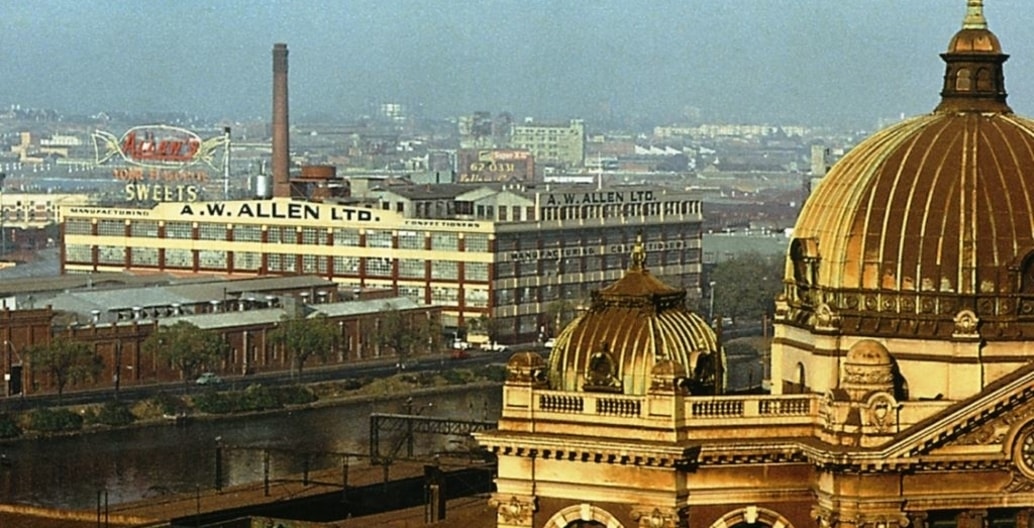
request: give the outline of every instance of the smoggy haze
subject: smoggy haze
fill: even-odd
[[[321,115],[345,118],[363,113],[368,102],[395,101],[423,105],[424,115],[447,116],[482,110],[552,118],[598,115],[608,105],[616,115],[643,115],[675,121],[687,105],[701,109],[705,118],[736,121],[872,126],[877,118],[930,112],[936,104],[943,70],[939,57],[964,16],[965,0],[877,0],[844,2],[825,0],[699,0],[632,2],[614,0],[558,2],[483,1],[246,1],[120,2],[51,0],[0,4],[0,71],[5,72],[0,104],[55,108],[64,112],[85,113],[109,110],[180,112],[239,119],[270,116],[271,45],[286,41],[290,51],[291,118]],[[988,23],[1012,58],[1005,64],[1009,102],[1019,114],[1034,115],[1034,13],[1027,0],[986,0]]]

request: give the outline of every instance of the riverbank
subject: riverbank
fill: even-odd
[[[304,403],[277,404],[267,408],[234,412],[206,412],[196,405],[197,400],[216,394],[228,395],[255,392],[260,385],[250,385],[242,390],[224,391],[209,388],[181,397],[161,393],[144,400],[50,407],[46,411],[81,417],[80,426],[69,430],[36,430],[31,427],[33,414],[41,411],[36,409],[3,415],[20,430],[18,435],[0,439],[0,444],[43,438],[60,437],[139,428],[177,426],[194,421],[229,421],[327,407],[367,404],[409,397],[475,390],[481,388],[488,390],[501,387],[505,369],[495,366],[471,370],[459,368],[441,372],[399,373],[389,377],[364,380],[349,379],[319,382],[301,385],[312,396],[312,400]],[[132,420],[122,424],[101,423],[96,420],[105,412],[105,406],[122,405],[132,416]]]
[[[301,474],[340,467],[345,460],[355,467],[370,464],[372,414],[411,413],[433,418],[496,421],[501,413],[502,391],[496,382],[479,381],[463,384],[417,387],[394,380],[385,382],[384,391],[354,393],[335,398],[328,397],[317,403],[274,411],[232,415],[198,416],[177,427],[161,422],[114,429],[91,429],[88,433],[47,436],[6,443],[0,450],[8,455],[12,464],[0,468],[0,502],[58,509],[93,510],[102,491],[111,506],[119,504],[211,492],[221,483],[224,490],[263,480],[267,474],[270,481],[290,480]],[[474,459],[474,445],[461,436],[420,433],[414,437],[415,454],[428,460],[435,456]],[[390,449],[398,439],[391,434],[380,436],[380,450]]]

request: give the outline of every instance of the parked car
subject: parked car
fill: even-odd
[[[548,349],[552,349],[555,345],[556,338],[552,337],[551,337],[544,342],[544,347]]]
[[[452,348],[458,350],[468,350],[471,346],[469,342],[459,339],[455,339],[452,344]]]
[[[481,349],[484,351],[494,352],[505,353],[509,352],[509,348],[502,344],[495,342],[487,342],[481,345]]]
[[[458,349],[453,349],[450,354],[450,358],[454,360],[461,360],[469,358],[469,354],[466,350]]]
[[[213,385],[222,383],[222,379],[217,375],[211,372],[205,372],[200,375],[196,380],[196,385]]]

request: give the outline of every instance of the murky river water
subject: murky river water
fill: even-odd
[[[86,509],[95,506],[99,491],[106,491],[109,503],[114,504],[167,493],[211,489],[215,484],[216,439],[220,437],[223,447],[223,485],[261,481],[263,477],[263,449],[269,449],[271,454],[271,478],[300,473],[305,463],[301,452],[368,453],[369,415],[373,413],[403,413],[406,409],[404,395],[398,400],[296,411],[262,416],[191,422],[182,426],[149,427],[96,433],[67,437],[26,440],[0,444],[0,450],[11,463],[0,465],[0,502],[33,504],[42,506]],[[433,396],[418,396],[413,399],[413,410],[427,416],[460,419],[497,420],[500,414],[501,390],[495,387]],[[459,439],[417,435],[416,453],[460,449]],[[310,456],[310,469],[339,467],[342,459],[338,456]]]

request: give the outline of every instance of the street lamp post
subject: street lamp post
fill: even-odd
[[[6,338],[3,342],[4,364],[4,397],[11,397],[11,369],[12,355],[10,351],[13,346]]]
[[[18,393],[24,394],[24,390],[21,383],[21,380],[17,379],[15,372],[15,365],[17,357],[17,366],[21,366],[21,358],[13,343],[9,340],[3,340],[4,368],[4,387],[3,392],[6,398]],[[21,376],[21,369],[19,368],[17,375]],[[13,389],[17,389],[16,393]]]
[[[119,395],[121,380],[122,356],[122,343],[121,338],[116,340],[115,347],[115,366],[113,378],[114,386],[114,399],[119,400]]]
[[[709,281],[709,320],[712,325],[714,325],[714,313],[715,291],[716,281]]]
[[[6,255],[6,236],[4,222],[6,213],[3,207],[3,194],[4,182],[6,178],[6,173],[0,172],[0,256]]]

